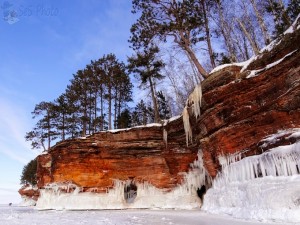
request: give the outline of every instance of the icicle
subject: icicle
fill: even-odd
[[[191,105],[193,104],[193,109],[192,107],[193,113],[197,119],[200,115],[200,109],[201,105],[202,93],[201,85],[200,84],[196,86],[194,90],[190,95],[188,99],[188,104]]]
[[[168,133],[167,131],[164,127],[163,132],[163,138],[164,142],[166,145],[167,147],[167,143]]]
[[[202,93],[201,85],[197,85],[194,90],[190,95],[188,99],[185,107],[183,111],[183,120],[186,137],[186,142],[188,147],[189,142],[192,141],[192,132],[189,120],[189,114],[187,109],[188,105],[192,105],[192,112],[195,116],[197,119],[200,115],[200,109],[201,105]]]
[[[186,143],[188,147],[189,141],[192,141],[192,132],[189,120],[189,114],[187,109],[186,106],[183,110],[183,118],[184,128],[186,136]]]
[[[222,171],[218,175],[214,182],[214,184],[223,186],[227,183],[238,181],[244,181],[254,179],[259,177],[272,176],[290,176],[300,174],[300,142],[291,145],[281,146],[274,148],[270,151],[262,154],[248,157],[241,159],[241,154],[235,154],[227,156],[220,156],[219,161],[222,167]]]

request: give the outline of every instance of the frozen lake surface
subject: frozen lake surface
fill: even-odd
[[[84,224],[89,225],[91,224],[96,225],[228,225],[250,225],[281,224],[283,223],[267,223],[255,221],[239,220],[224,216],[212,215],[207,214],[198,210],[112,210],[90,211],[38,211],[31,207],[0,206],[0,225],[51,225],[55,224],[64,225],[80,225]]]

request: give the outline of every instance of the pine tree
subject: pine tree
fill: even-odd
[[[131,127],[131,114],[129,110],[130,109],[124,109],[120,114],[118,117],[117,121],[118,129],[127,128]]]
[[[204,14],[197,0],[168,0],[164,1],[150,0],[133,0],[133,8],[132,12],[140,15],[139,19],[132,25],[131,30],[132,35],[129,40],[136,51],[145,48],[149,48],[153,41],[157,38],[162,41],[166,42],[167,38],[173,38],[173,42],[178,45],[181,49],[185,51],[187,55],[196,67],[198,71],[203,77],[207,77],[208,74],[197,58],[193,49],[193,48],[198,42],[206,40],[203,35],[203,31],[205,23],[203,18]]]
[[[104,109],[105,103],[104,104],[105,99],[104,98],[106,94],[107,89],[105,81],[106,81],[106,77],[105,64],[106,59],[104,55],[102,58],[101,58],[96,61],[92,61],[91,64],[94,76],[93,77],[93,85],[95,96],[95,102],[93,126],[95,131],[99,131],[104,130],[104,127],[106,123]],[[98,117],[97,113],[98,109],[98,103],[99,105],[100,114]]]
[[[132,117],[131,115],[132,121],[132,126],[145,125],[148,123],[148,110],[146,105],[144,101],[142,99],[136,106],[133,112],[132,113]]]
[[[43,147],[44,151],[48,149],[49,150],[51,145],[51,141],[55,140],[57,137],[57,131],[53,128],[55,128],[55,123],[54,123],[56,116],[56,114],[54,108],[54,103],[50,102],[42,102],[38,104],[35,107],[34,111],[32,112],[33,118],[34,119],[38,117],[40,118],[36,124],[32,131],[26,133],[25,137],[26,141],[31,141],[32,148],[38,148]],[[46,149],[45,142],[46,141],[48,145],[47,149]]]
[[[141,82],[141,86],[146,86],[144,85],[149,84],[152,100],[154,111],[154,115],[155,119],[154,120],[156,123],[160,121],[159,116],[157,101],[155,93],[155,80],[160,80],[164,77],[160,72],[161,69],[164,65],[162,61],[158,59],[157,58],[157,54],[159,51],[158,47],[152,45],[149,49],[145,49],[144,52],[138,52],[136,56],[131,56],[133,57],[128,58],[129,65],[128,66],[129,71],[134,73],[136,76]]]
[[[202,12],[204,25],[205,33],[205,39],[207,44],[210,61],[212,68],[215,68],[216,66],[215,62],[215,58],[212,46],[211,39],[211,30],[209,24],[209,14],[211,9],[215,6],[216,2],[215,0],[199,0],[200,9]]]
[[[90,80],[88,76],[88,73],[84,70],[78,70],[76,74],[73,75],[73,79],[71,80],[71,84],[67,89],[67,94],[69,99],[71,99],[72,105],[73,103],[72,108],[74,108],[73,116],[74,122],[80,121],[79,126],[81,130],[81,136],[86,136],[88,129],[88,124],[90,124],[90,120],[89,109],[90,108],[92,103],[94,102],[91,95],[90,94],[91,90],[91,86],[89,86]]]
[[[288,14],[288,13],[287,9],[282,1],[283,0],[266,0],[265,3],[265,7],[268,13],[269,12],[273,17],[273,18],[275,25],[275,34],[274,32],[275,37],[277,37],[285,31],[291,24],[291,20]],[[299,4],[298,7],[299,9]]]
[[[161,119],[165,120],[170,118],[171,116],[171,111],[167,100],[165,96],[162,91],[158,91],[157,94],[158,105],[159,109],[159,113],[160,119]]]
[[[37,184],[36,172],[37,174],[37,160],[36,158],[32,160],[28,163],[28,164],[24,166],[22,172],[20,182],[23,185],[28,185],[26,184],[35,185]]]
[[[294,21],[300,13],[300,0],[290,0],[287,7],[287,13],[290,18],[291,18],[291,21]]]
[[[113,120],[114,122],[114,128],[118,127],[117,126],[117,119],[120,114],[123,107],[126,107],[126,103],[132,100],[131,96],[132,94],[132,88],[133,86],[130,80],[129,76],[126,72],[126,68],[124,63],[118,61],[114,54],[110,54],[105,56],[98,60],[97,64],[99,74],[102,76],[101,81],[104,84],[106,92],[104,94],[102,89],[100,89],[101,103],[101,117],[102,119],[104,114],[103,111],[103,101],[105,98],[107,105],[108,125],[108,129],[113,129]]]
[[[54,110],[56,114],[55,121],[56,130],[59,132],[60,132],[61,140],[65,140],[66,138],[68,126],[68,117],[70,114],[69,106],[67,100],[67,98],[65,94],[61,94],[55,101],[54,106]]]

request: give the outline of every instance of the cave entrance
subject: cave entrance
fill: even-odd
[[[124,198],[127,203],[133,203],[135,198],[136,198],[137,194],[137,187],[133,182],[129,182],[131,183],[125,185],[124,190]]]
[[[202,185],[200,189],[199,187],[197,190],[197,194],[200,199],[201,199],[201,200],[203,204],[203,198],[206,192],[206,186],[204,185]]]

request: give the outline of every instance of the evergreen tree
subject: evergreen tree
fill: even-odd
[[[78,97],[75,95],[73,90],[72,89],[72,85],[68,85],[66,90],[65,94],[67,101],[68,113],[67,122],[66,131],[69,138],[73,138],[77,137],[81,135],[80,131],[80,115],[77,102],[78,101]]]
[[[273,17],[273,18],[275,25],[275,37],[277,37],[285,31],[291,24],[291,20],[288,14],[288,13],[287,9],[282,1],[283,0],[266,0],[265,3],[265,7],[268,13],[269,12]],[[299,4],[298,7],[299,9]]]
[[[139,19],[132,25],[131,30],[132,35],[129,40],[135,50],[149,47],[153,41],[157,38],[162,41],[166,42],[167,38],[173,38],[173,40],[181,49],[185,51],[187,55],[196,67],[198,71],[203,77],[207,77],[209,75],[198,60],[193,49],[193,47],[199,42],[205,40],[205,35],[203,35],[203,30],[205,25],[204,14],[198,0],[168,0],[164,1],[150,0],[133,0],[133,13],[139,13],[140,15]]]
[[[24,166],[22,172],[20,182],[23,185],[28,185],[26,184],[35,185],[37,184],[36,172],[37,174],[37,160],[36,158],[32,160],[28,163],[28,164]]]
[[[61,94],[55,101],[54,106],[54,110],[56,114],[55,121],[56,129],[59,133],[60,131],[61,140],[65,140],[66,138],[68,127],[68,117],[70,114],[69,106],[67,100],[67,98],[65,94]]]
[[[76,122],[78,121],[81,132],[81,136],[86,136],[87,133],[89,133],[88,124],[90,124],[90,110],[91,105],[94,101],[91,95],[90,77],[88,77],[88,73],[84,70],[78,70],[76,74],[73,75],[73,79],[71,80],[71,84],[67,89],[67,94],[69,99],[72,99],[72,107],[74,110],[73,114],[73,118]]]
[[[211,30],[209,24],[209,20],[210,20],[209,16],[210,12],[215,5],[216,5],[216,1],[214,0],[199,0],[199,10],[201,10],[201,14],[203,15],[203,22],[205,33],[205,39],[207,44],[210,61],[212,68],[215,68],[216,66],[215,61],[215,57],[212,46],[211,39]]]
[[[287,11],[288,15],[291,19],[291,21],[294,21],[300,13],[300,0],[290,0],[287,7]]]
[[[105,108],[105,101],[104,96],[105,98],[107,88],[105,83],[106,79],[105,63],[106,59],[104,55],[103,57],[99,59],[96,61],[92,61],[90,66],[92,67],[93,73],[93,86],[95,95],[94,114],[94,118],[93,122],[94,130],[95,132],[99,131],[104,130],[105,124],[107,124],[107,122],[105,119],[105,112],[104,114]],[[99,117],[97,113],[98,108],[100,112]],[[99,108],[98,107],[99,104]]]
[[[165,120],[170,118],[171,116],[171,112],[170,107],[166,98],[162,91],[158,91],[157,93],[158,105],[159,109],[159,113],[160,119],[161,119]]]
[[[164,66],[163,62],[156,57],[159,51],[158,47],[152,45],[149,49],[145,49],[143,53],[139,52],[136,54],[138,55],[128,58],[129,65],[128,66],[129,71],[134,73],[136,76],[141,81],[141,85],[144,86],[149,83],[151,94],[154,111],[154,120],[155,122],[159,122],[159,115],[157,101],[155,94],[155,80],[161,80],[163,77],[161,73],[160,72],[161,68]]]
[[[124,109],[120,114],[118,117],[117,124],[118,129],[127,128],[131,127],[131,114],[129,110],[130,109]]]
[[[145,125],[148,123],[148,110],[146,105],[144,101],[142,99],[136,106],[132,114],[132,126]]]
[[[38,104],[35,107],[34,111],[32,112],[33,118],[40,117],[40,118],[36,124],[32,131],[26,133],[25,137],[26,141],[31,141],[32,148],[38,148],[43,147],[44,150],[46,150],[45,144],[45,140],[46,141],[48,145],[47,149],[49,149],[51,145],[51,141],[55,140],[57,137],[57,131],[53,128],[55,128],[55,119],[56,115],[55,110],[54,103],[50,102],[42,102]]]

